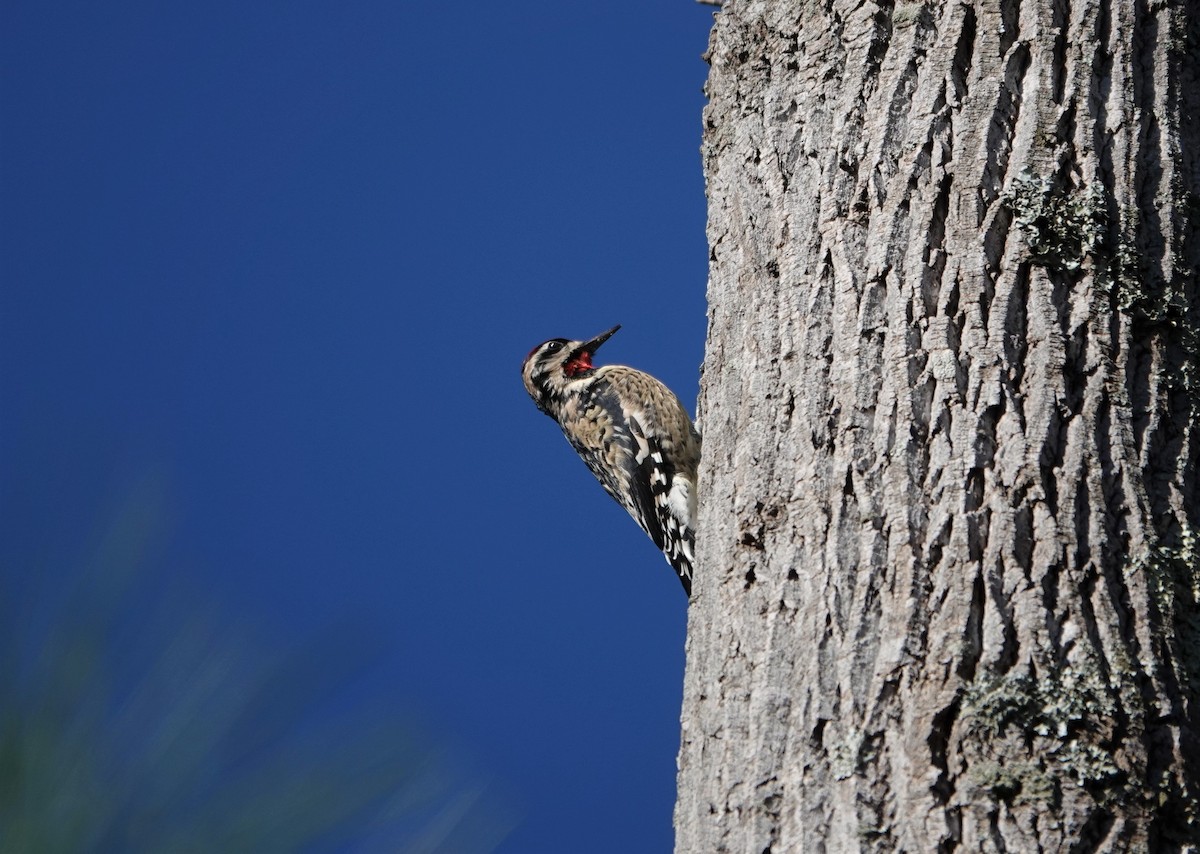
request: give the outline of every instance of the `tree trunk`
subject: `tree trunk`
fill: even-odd
[[[713,30],[703,152],[710,208],[710,325],[701,395],[703,443],[697,577],[690,614],[676,828],[678,852],[1176,850],[1200,838],[1200,441],[1196,422],[1200,361],[1200,1],[1018,0],[876,4],[854,0],[727,0]]]

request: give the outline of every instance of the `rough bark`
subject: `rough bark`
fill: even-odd
[[[700,402],[704,438],[697,574],[690,616],[676,828],[678,852],[1175,850],[1200,839],[1200,491],[1197,386],[1200,381],[1200,3],[1135,0],[1016,0],[879,4],[857,0],[729,0],[715,18],[703,148],[710,209],[710,324]]]

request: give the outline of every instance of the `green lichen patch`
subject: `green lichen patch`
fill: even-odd
[[[1194,284],[1196,272],[1184,263],[1184,253],[1173,253],[1174,267],[1164,271],[1148,261],[1140,247],[1146,231],[1136,208],[1113,204],[1104,185],[1096,181],[1078,187],[1058,187],[1050,177],[1038,177],[1026,171],[1017,176],[1001,196],[1028,248],[1032,262],[1049,270],[1071,274],[1092,270],[1098,290],[1112,297],[1115,309],[1142,324],[1138,338],[1153,336],[1179,345],[1178,358],[1168,359],[1163,369],[1166,386],[1186,392],[1193,415],[1197,409],[1196,393],[1200,390],[1200,310]],[[1200,207],[1193,194],[1179,190],[1176,229],[1184,229]]]
[[[893,27],[902,28],[916,24],[926,12],[927,6],[922,2],[900,2],[893,8],[892,17]]]
[[[1180,527],[1176,545],[1157,543],[1129,563],[1129,575],[1144,574],[1149,591],[1159,612],[1175,630],[1168,635],[1176,640],[1171,646],[1177,678],[1194,699],[1200,702],[1200,535],[1184,522]]]
[[[989,793],[993,800],[1011,804],[1054,804],[1060,799],[1060,791],[1057,781],[1042,768],[1033,763],[1021,761],[1007,764],[985,759],[973,765],[967,775],[972,785]]]
[[[1186,593],[1195,601],[1200,601],[1200,536],[1185,523],[1181,526],[1178,545],[1172,547],[1161,542],[1130,563],[1130,572],[1145,572],[1160,606],[1167,610],[1173,610],[1178,593]]]
[[[975,755],[969,776],[973,783],[1005,802],[1049,802],[1057,798],[1061,787],[1069,782],[1079,786],[1117,786],[1123,775],[1110,750],[1101,746],[1117,710],[1115,693],[1096,664],[1087,662],[1043,676],[1020,672],[975,682],[963,693],[962,720],[966,735],[966,751]]]
[[[1034,262],[1050,269],[1072,272],[1082,269],[1086,259],[1097,256],[1107,233],[1106,194],[1102,184],[1092,183],[1083,188],[1067,189],[1055,188],[1050,178],[1037,178],[1026,171],[1018,176],[1000,198],[1012,212],[1014,222],[1023,235]]]
[[[1109,688],[1098,667],[1090,662],[1040,677],[1027,673],[1011,674],[974,683],[966,690],[963,702],[963,720],[968,732],[977,735],[1001,736],[1011,727],[1025,732],[1060,739],[1109,717],[1116,711],[1116,703]]]

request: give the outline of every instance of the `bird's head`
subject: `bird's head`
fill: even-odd
[[[546,341],[534,348],[525,358],[522,368],[522,375],[525,387],[537,406],[549,416],[557,418],[558,411],[570,384],[586,379],[595,369],[592,363],[592,358],[599,347],[619,329],[619,324],[587,341],[579,341],[557,338]]]

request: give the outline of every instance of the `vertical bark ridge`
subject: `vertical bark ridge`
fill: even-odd
[[[690,616],[677,826],[679,851],[894,850],[1090,850],[1177,843],[1196,830],[1195,770],[1200,649],[1196,389],[1200,379],[1200,246],[1199,3],[1101,0],[1005,0],[997,3],[727,0],[713,33],[704,154],[710,204],[710,330],[701,401],[705,431],[698,578]]]

